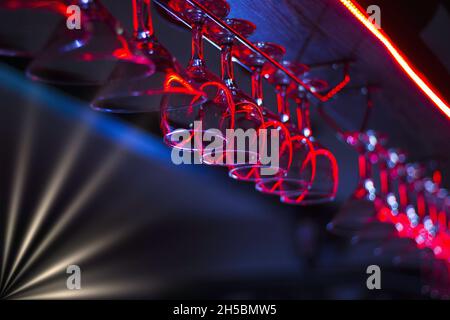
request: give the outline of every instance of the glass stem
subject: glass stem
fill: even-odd
[[[359,172],[358,181],[358,186],[363,188],[367,180],[371,180],[372,174],[372,166],[366,154],[360,154],[358,160],[358,174]]]
[[[287,96],[287,86],[283,84],[276,86],[278,112],[283,123],[287,123],[290,119],[290,113],[288,101]]]
[[[191,58],[189,62],[189,67],[195,67],[204,66],[203,40],[203,35],[204,25],[203,21],[196,21],[192,26],[192,30],[191,53]]]
[[[262,106],[263,104],[263,89],[261,71],[262,71],[262,67],[258,66],[252,68],[251,80],[252,92],[252,97],[256,102],[258,106]]]
[[[390,176],[390,172],[386,163],[382,160],[380,160],[381,162],[379,167],[380,174],[379,172],[380,186],[380,192],[383,197],[385,197],[389,194],[392,189]]]
[[[297,125],[305,137],[310,137],[312,133],[311,129],[310,116],[310,105],[308,100],[304,97],[298,97],[296,101],[297,103]]]
[[[234,68],[232,60],[232,43],[226,43],[221,46],[221,74],[223,82],[224,82],[229,89],[236,89],[236,85],[234,81]]]
[[[406,180],[404,176],[400,177],[399,178],[398,188],[400,207],[403,213],[409,203],[408,189],[408,185]]]
[[[151,16],[151,0],[133,0],[133,32],[134,38],[139,40],[146,39],[154,36],[153,22]]]

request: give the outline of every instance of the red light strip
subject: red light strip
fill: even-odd
[[[388,51],[398,64],[404,71],[415,83],[445,115],[450,119],[450,108],[447,102],[442,98],[438,94],[427,79],[416,70],[414,68],[407,60],[406,56],[396,47],[388,36],[381,30],[376,28],[376,27],[373,23],[369,21],[368,17],[362,8],[352,0],[339,0],[341,4],[342,4],[385,46]]]

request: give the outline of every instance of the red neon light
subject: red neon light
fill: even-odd
[[[422,92],[450,119],[450,109],[449,105],[437,92],[426,78],[426,77],[416,70],[408,61],[406,56],[399,50],[388,36],[381,30],[376,28],[376,27],[373,23],[369,21],[368,17],[363,9],[353,0],[339,0],[359,21],[363,25],[383,44],[397,63]]]

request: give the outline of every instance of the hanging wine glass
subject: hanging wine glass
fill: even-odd
[[[290,140],[292,153],[290,166],[287,169],[287,173],[280,177],[259,179],[256,184],[256,189],[263,193],[275,195],[291,194],[297,198],[299,203],[310,187],[316,173],[316,164],[314,148],[311,142],[293,125],[291,121],[287,90],[291,84],[291,80],[287,74],[270,65],[266,65],[263,69],[263,76],[276,86],[278,117],[290,133],[291,138]],[[301,74],[307,71],[308,67],[299,63],[287,61],[280,62],[292,71]],[[281,146],[289,145],[288,141]]]
[[[301,205],[312,205],[330,202],[334,200],[337,192],[339,174],[337,161],[332,153],[318,142],[314,136],[312,131],[310,117],[310,104],[306,93],[303,87],[297,85],[289,92],[296,103],[297,127],[303,135],[311,142],[314,149],[315,157],[315,175],[310,188],[306,192],[292,192],[282,194],[281,201],[285,203]],[[328,83],[319,79],[308,79],[304,81],[316,92],[324,92],[328,87]]]
[[[92,103],[92,107],[96,110],[119,113],[154,112],[158,112],[163,108],[168,109],[182,107],[189,107],[193,109],[192,114],[198,110],[198,106],[204,101],[203,93],[190,83],[186,75],[176,60],[165,47],[161,45],[154,35],[153,25],[151,15],[151,0],[132,0],[133,6],[133,39],[131,43],[143,57],[155,65],[154,73],[143,76],[133,76],[133,71],[127,63],[116,67],[113,78],[102,88]]]
[[[356,235],[369,224],[374,222],[376,217],[376,210],[373,204],[377,198],[377,192],[374,181],[372,177],[372,165],[376,163],[379,159],[377,149],[383,146],[386,140],[385,136],[373,131],[365,132],[345,133],[341,138],[358,152],[358,179],[357,186],[350,199],[345,202],[331,222],[327,225],[327,229],[332,232],[339,235],[352,237]]]
[[[266,136],[260,141],[267,141],[261,147],[259,153],[266,155],[271,150],[278,149],[278,172],[274,175],[279,176],[283,176],[288,169],[292,161],[292,148],[290,142],[290,133],[288,129],[280,120],[279,116],[263,106],[263,101],[262,70],[266,60],[261,54],[253,50],[242,44],[238,44],[233,47],[233,54],[238,58],[240,62],[249,67],[252,72],[251,79],[252,95],[251,99],[259,106],[264,120],[264,124],[260,129],[266,129]],[[261,176],[259,167],[251,165],[242,165],[231,170],[230,175],[238,177],[245,177],[245,180],[257,182],[267,177]],[[268,42],[255,42],[254,45],[260,50],[274,59],[279,60],[285,54],[285,50],[282,46]],[[271,143],[274,132],[277,133],[278,146],[272,146]],[[271,174],[269,178],[274,178]]]
[[[426,203],[424,191],[423,179],[425,172],[425,168],[418,164],[405,164],[405,173],[400,178],[396,193],[390,193],[386,199],[387,206],[388,210],[379,211],[378,217],[383,221],[388,221],[395,226],[397,237],[408,240],[416,239],[417,233],[421,228],[421,224],[426,214]],[[389,247],[392,245],[388,243],[384,246]],[[398,202],[396,194],[398,194]]]
[[[0,3],[0,56],[31,58],[34,54],[42,48],[48,39],[49,33],[54,29],[54,25],[61,21],[66,14],[68,1],[62,0],[2,0]],[[35,32],[36,28],[39,28],[39,32]]]
[[[264,170],[264,165],[260,163],[260,158],[258,152],[259,130],[264,123],[263,115],[259,107],[254,100],[238,88],[234,75],[233,57],[232,55],[235,38],[234,34],[212,22],[208,22],[208,36],[221,46],[221,74],[223,82],[227,87],[234,105],[234,113],[227,116],[233,117],[235,133],[244,132],[248,134],[248,139],[240,139],[236,137],[227,137],[226,148],[222,158],[216,156],[210,157],[210,152],[205,152],[205,161],[214,163],[219,159],[219,163],[225,163],[229,169],[229,175],[234,179],[242,181],[254,181],[254,170]],[[248,21],[240,19],[224,19],[224,22],[243,37],[248,37],[254,32],[255,26]],[[209,160],[213,157],[213,161]]]
[[[386,150],[382,146],[376,149],[376,162],[378,166],[377,179],[374,176],[373,180],[378,185],[376,198],[373,202],[375,213],[375,219],[370,223],[364,225],[362,229],[358,231],[353,239],[354,242],[359,241],[365,241],[378,242],[378,247],[374,250],[378,254],[388,251],[386,247],[395,248],[390,252],[399,251],[400,246],[408,247],[412,244],[399,239],[398,234],[395,229],[395,220],[403,215],[407,207],[407,199],[403,199],[404,195],[401,188],[402,184],[402,177],[405,171],[405,166],[406,156],[401,150],[395,149]]]
[[[200,10],[186,1],[182,0],[170,0],[168,3],[171,9],[175,11],[191,24],[192,34],[191,58],[186,69],[187,78],[190,84],[201,89],[206,95],[206,101],[202,101],[198,108],[193,108],[192,106],[182,107],[164,108],[162,113],[161,126],[163,131],[165,143],[174,148],[202,154],[201,161],[207,164],[213,164],[203,159],[204,149],[209,146],[210,141],[217,141],[217,149],[224,150],[226,129],[233,128],[235,119],[226,116],[233,113],[234,106],[227,88],[220,78],[208,70],[204,59],[203,44],[203,39],[205,28],[205,24],[208,20],[206,15]],[[225,18],[231,9],[225,0],[202,0],[198,1],[220,18]],[[187,131],[189,135],[189,139],[184,138],[182,142],[178,141],[178,135]],[[206,142],[199,137],[207,134],[210,139]],[[194,121],[202,122],[200,128],[195,127]]]
[[[98,0],[77,0],[73,2],[80,7],[80,16],[81,22],[80,29],[68,29],[65,21],[57,29],[49,42],[31,63],[27,69],[27,74],[32,80],[55,84],[68,85],[100,85],[109,80],[124,77],[143,77],[154,73],[155,65],[127,41],[123,29],[117,21]],[[126,65],[127,74],[115,72],[122,65]]]
[[[393,222],[397,230],[399,237],[405,238],[414,243],[414,248],[407,251],[400,252],[397,257],[397,261],[407,261],[411,254],[418,250],[421,252],[424,259],[439,259],[450,263],[449,235],[447,234],[446,216],[442,211],[444,202],[442,196],[446,197],[446,192],[441,193],[438,184],[428,178],[422,179],[417,179],[413,177],[414,183],[409,193],[415,195],[409,199],[415,198],[407,208],[405,214],[397,215]],[[431,255],[425,254],[431,251]],[[410,175],[413,171],[410,168]]]

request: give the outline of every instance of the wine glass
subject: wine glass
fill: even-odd
[[[378,244],[374,250],[375,255],[385,254],[392,255],[393,262],[397,265],[415,267],[429,256],[426,250],[433,249],[432,241],[436,240],[432,225],[436,224],[437,216],[430,220],[426,213],[432,209],[426,200],[425,186],[430,186],[423,178],[425,170],[423,166],[416,164],[405,164],[406,156],[400,149],[389,149],[384,155],[379,174],[380,182],[380,194],[374,202],[378,220],[384,228],[370,228],[370,225],[358,235],[358,240],[377,240]]]
[[[235,35],[227,30],[212,22],[208,22],[208,35],[212,40],[220,45],[221,51],[221,75],[222,81],[227,87],[234,105],[234,114],[229,114],[229,116],[233,116],[235,133],[241,131],[248,135],[248,139],[244,140],[234,136],[227,138],[226,148],[223,156],[225,163],[229,169],[229,175],[234,179],[241,181],[254,181],[257,171],[267,169],[260,161],[258,150],[259,133],[264,123],[264,119],[260,108],[253,99],[238,88],[234,75],[233,54],[233,49],[235,41]],[[224,23],[226,24],[243,37],[248,37],[254,32],[255,27],[251,22],[241,19],[234,19],[224,19]],[[205,160],[209,161],[210,152],[205,152]]]
[[[280,120],[279,116],[263,106],[263,101],[262,72],[263,66],[267,63],[266,59],[259,53],[242,44],[238,44],[233,46],[233,54],[238,58],[240,62],[249,67],[252,72],[251,79],[252,94],[251,98],[260,108],[264,121],[264,125],[259,128],[267,130],[267,135],[261,140],[269,143],[262,145],[261,153],[266,155],[269,150],[273,150],[276,148],[270,145],[273,130],[278,131],[278,172],[274,175],[279,176],[285,175],[292,161],[292,148],[290,142],[290,133],[288,129]],[[261,176],[259,168],[253,165],[242,165],[231,170],[229,174],[241,177],[246,177],[246,181],[253,181],[257,182],[267,177]],[[275,43],[265,42],[254,42],[254,46],[272,58],[277,60],[281,59],[285,52],[285,48]]]
[[[203,46],[204,29],[208,19],[204,12],[184,0],[169,0],[169,7],[191,24],[192,34],[191,58],[186,69],[186,75],[189,83],[205,92],[207,100],[202,102],[197,109],[190,106],[182,107],[164,108],[162,113],[161,122],[165,143],[173,148],[188,152],[194,152],[197,156],[200,152],[200,161],[206,164],[220,165],[220,161],[208,161],[211,156],[206,156],[204,149],[210,146],[209,142],[199,138],[204,135],[209,135],[210,140],[217,143],[217,149],[224,150],[226,130],[234,127],[234,105],[227,87],[218,76],[208,70],[204,57]],[[228,15],[230,8],[227,2],[223,0],[201,0],[200,2],[218,17],[223,18]],[[189,138],[180,142],[178,138],[180,133],[189,133]],[[201,127],[195,126],[194,122],[201,123]],[[218,157],[222,157],[223,152],[219,152]]]
[[[163,109],[190,107],[194,110],[198,110],[198,106],[204,101],[204,93],[189,82],[187,76],[177,61],[159,41],[155,38],[151,13],[151,0],[132,0],[133,8],[133,39],[131,43],[138,51],[142,55],[155,66],[155,72],[144,76],[134,76],[130,65],[120,65],[114,70],[119,77],[110,78],[108,83],[104,85],[91,105],[95,110],[119,113],[154,112],[159,112]]]
[[[337,161],[331,151],[322,146],[313,135],[310,118],[310,104],[306,93],[303,87],[297,85],[289,92],[296,103],[297,127],[303,135],[311,142],[314,149],[315,157],[315,175],[311,185],[307,192],[292,192],[282,194],[281,201],[285,203],[304,205],[314,205],[334,201],[337,191],[339,174]],[[324,92],[328,87],[328,83],[320,79],[306,79],[305,81],[315,92]]]
[[[154,73],[155,65],[128,42],[123,29],[117,21],[98,0],[76,0],[72,2],[80,7],[81,29],[68,29],[65,20],[56,30],[48,43],[30,64],[27,69],[27,76],[33,80],[47,83],[65,85],[84,85],[91,86],[104,84],[107,80],[111,80],[122,77],[143,77]],[[127,74],[115,71],[119,69],[127,70]],[[124,64],[128,68],[119,68]]]
[[[299,131],[291,121],[288,98],[288,88],[291,84],[291,79],[282,71],[268,64],[263,67],[262,72],[263,76],[276,86],[277,99],[278,119],[286,127],[290,134],[291,139],[282,144],[282,148],[287,149],[290,143],[291,153],[291,161],[286,173],[280,177],[259,179],[256,184],[256,189],[260,192],[280,196],[290,194],[300,202],[301,198],[305,196],[307,190],[311,187],[311,183],[316,173],[316,159],[313,145],[310,140]],[[283,61],[280,63],[292,71],[301,74],[307,71],[308,67],[302,64],[288,61]]]
[[[408,218],[413,224],[414,217],[408,205],[408,196],[405,194],[404,183],[406,155],[401,149],[391,149],[387,150],[380,146],[377,150],[377,160],[378,170],[377,175],[373,177],[374,182],[378,179],[378,186],[376,198],[373,202],[375,213],[375,217],[371,222],[366,224],[356,235],[353,239],[354,242],[361,241],[368,241],[377,242],[378,244],[374,251],[377,255],[389,251],[394,252],[399,250],[402,245],[404,251],[410,250],[406,248],[412,248],[410,240],[404,241],[405,237],[401,237],[395,228],[397,221],[403,221],[406,217],[405,212],[408,212]]]
[[[372,173],[372,165],[379,161],[379,154],[378,150],[386,143],[386,136],[371,130],[364,132],[349,132],[345,133],[340,136],[343,140],[358,152],[358,180],[356,189],[350,197],[342,206],[334,218],[327,226],[328,230],[338,235],[354,237],[356,235],[370,224],[374,222],[376,217],[376,209],[374,204],[377,199],[377,192]]]
[[[441,260],[446,264],[450,263],[450,240],[447,225],[446,203],[448,200],[447,191],[439,188],[439,185],[429,178],[418,178],[417,176],[412,178],[413,182],[409,191],[415,196],[410,198],[410,205],[408,205],[405,213],[397,216],[393,221],[400,237],[409,239],[415,244],[414,249],[420,251],[424,259],[432,260],[436,259]],[[400,261],[408,261],[408,258],[414,250],[409,250],[401,253],[397,258]]]

